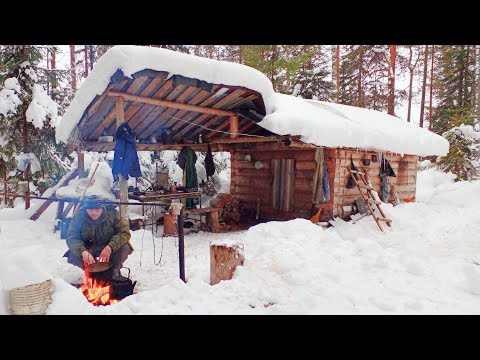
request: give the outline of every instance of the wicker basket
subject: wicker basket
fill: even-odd
[[[21,287],[15,288],[9,291],[10,311],[11,315],[45,315],[47,307],[52,301],[52,281],[49,279],[45,281],[37,284],[33,284]]]

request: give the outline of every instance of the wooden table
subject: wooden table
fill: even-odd
[[[201,207],[201,192],[197,191],[191,192],[163,193],[163,194],[157,191],[153,191],[151,192],[147,192],[143,195],[136,195],[133,193],[128,193],[128,198],[133,199],[148,205],[148,203],[165,203],[165,208],[167,208],[173,200],[179,199],[194,198],[198,198],[200,207]],[[142,206],[142,215],[145,216],[145,208],[146,207]],[[155,212],[154,218],[156,215],[156,210]],[[156,206],[153,207],[156,209]]]

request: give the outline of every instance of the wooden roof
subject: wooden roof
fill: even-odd
[[[183,144],[196,144],[201,133],[203,143],[193,147],[204,147],[209,144],[262,141],[259,137],[249,137],[241,134],[268,136],[276,135],[256,124],[262,120],[266,113],[263,99],[260,93],[243,87],[209,83],[196,79],[175,75],[169,77],[167,72],[147,70],[134,73],[131,78],[125,76],[120,69],[112,76],[109,84],[103,93],[95,97],[87,108],[78,124],[80,135],[86,150],[101,151],[113,150],[115,143],[101,143],[97,141],[99,136],[106,135],[114,136],[117,128],[116,98],[122,97],[124,101],[124,121],[128,123],[139,139],[138,150],[180,149]],[[238,135],[237,139],[231,139],[229,133],[231,115],[238,115]],[[161,135],[163,129],[170,129],[174,144],[162,144]]]

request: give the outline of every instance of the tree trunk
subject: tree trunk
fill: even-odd
[[[56,87],[56,48],[54,48],[52,49],[51,60],[51,64],[50,68],[52,71],[53,76],[52,77],[52,86],[51,90],[53,93]]]
[[[390,45],[390,50],[389,73],[389,77],[388,86],[389,90],[387,104],[387,113],[394,116],[394,111],[395,89],[395,74],[396,52],[396,45]]]
[[[480,129],[479,130],[480,123],[480,45],[476,45],[475,47],[476,53],[476,80],[477,90],[475,96],[475,110],[474,123],[474,127],[478,132]]]
[[[89,76],[88,75],[88,45],[85,45],[84,53],[85,61],[85,77]]]
[[[419,126],[423,129],[424,115],[425,100],[426,88],[427,75],[428,55],[428,45],[425,45],[424,56],[424,69],[423,74],[422,93],[421,104],[420,113],[420,117]]]
[[[336,91],[337,93],[336,95],[337,101],[335,102],[339,103],[340,91],[340,45],[337,45],[336,48]]]
[[[412,63],[413,51],[411,45],[409,49],[410,52],[408,65],[409,73],[409,86],[408,105],[407,118],[407,122],[410,122],[411,114],[411,107],[413,88],[413,78],[414,66],[413,68]]]
[[[433,115],[433,105],[432,107],[433,99],[433,87],[434,67],[434,53],[435,47],[436,46],[432,45],[431,65],[430,82],[430,95],[429,114],[429,130],[432,131]]]
[[[75,45],[70,45],[70,64],[71,78],[71,82],[72,94],[74,95],[76,91],[76,70],[75,51]]]

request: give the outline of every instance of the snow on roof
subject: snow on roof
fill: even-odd
[[[258,70],[241,64],[205,58],[165,49],[141,46],[121,45],[109,49],[98,61],[91,72],[76,93],[74,98],[56,129],[56,141],[66,143],[71,133],[80,120],[83,114],[96,95],[101,95],[107,87],[111,77],[118,69],[122,70],[125,76],[129,77],[139,71],[147,69],[159,71],[168,71],[171,76],[176,75],[203,80],[210,83],[244,87],[259,92],[262,96],[268,114],[271,107],[269,99],[274,93],[272,84],[268,78]]]
[[[388,151],[401,154],[420,155],[418,156],[434,155],[445,156],[448,152],[449,144],[446,139],[434,133],[398,118],[378,111],[356,107],[320,101],[308,100],[288,95],[276,93],[272,99],[274,104],[272,113],[266,115],[259,125],[275,133],[282,135],[300,135],[302,141],[322,146],[333,147],[346,147]]]
[[[301,135],[302,141],[320,146],[357,148],[388,151],[396,153],[424,156],[429,155],[446,156],[449,146],[448,141],[442,137],[418,126],[382,112],[350,106],[311,100],[306,100],[288,95],[275,93],[269,79],[259,71],[244,65],[204,58],[160,48],[121,45],[113,47],[101,57],[77,93],[56,129],[56,142],[67,142],[71,133],[82,117],[83,113],[96,96],[102,94],[109,84],[111,76],[119,69],[128,77],[137,72],[146,69],[169,72],[172,76],[176,74],[205,81],[210,83],[244,87],[259,92],[263,98],[267,114],[259,125],[279,135]]]

